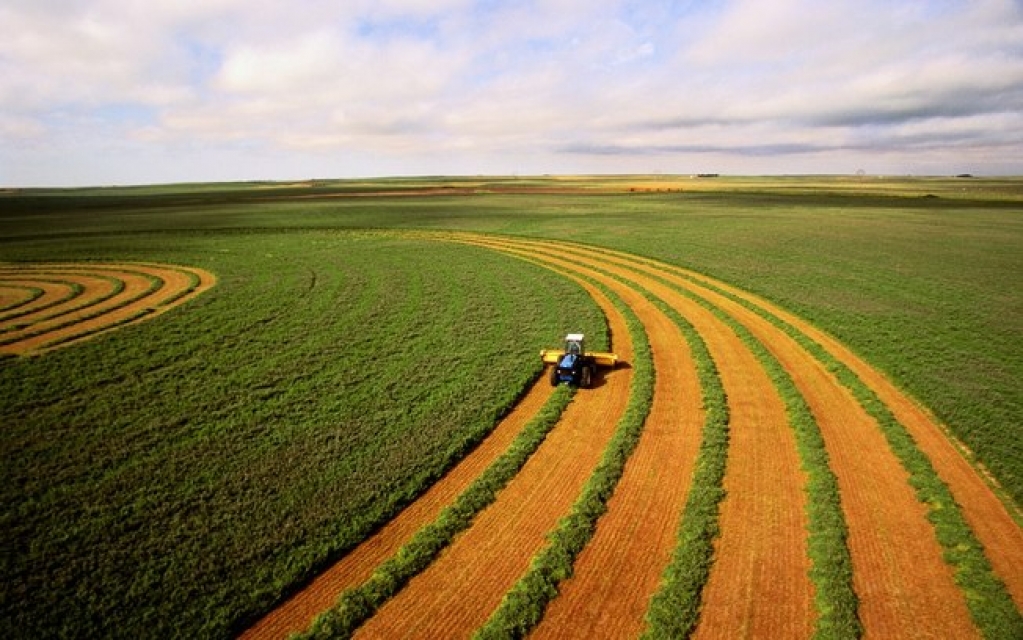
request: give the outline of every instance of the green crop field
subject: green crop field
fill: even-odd
[[[584,330],[597,348],[607,347],[606,325],[596,306],[576,284],[539,266],[485,249],[396,232],[456,230],[568,240],[617,249],[699,271],[770,299],[833,334],[932,410],[1000,484],[1008,501],[1023,500],[1023,179],[686,178],[625,176],[596,178],[397,179],[19,191],[0,193],[0,262],[154,261],[203,268],[219,278],[216,287],[166,315],[41,356],[0,359],[4,574],[2,630],[4,637],[77,636],[127,637],[226,636],[241,630],[411,501],[478,442],[541,370],[536,352],[570,330]]]

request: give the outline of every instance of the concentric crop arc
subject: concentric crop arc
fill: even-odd
[[[198,295],[213,285],[216,280],[212,274],[197,268],[148,263],[103,264],[99,263],[51,263],[47,264],[0,264],[0,354],[25,355],[52,350],[111,330],[154,317]]]
[[[1021,629],[1023,535],[1013,516],[930,415],[832,337],[762,299],[702,275],[625,253],[568,243],[465,234],[426,236],[484,247],[542,265],[580,284],[606,315],[615,350],[629,365],[604,374],[594,388],[578,392],[531,452],[495,489],[491,469],[510,468],[503,452],[552,396],[543,378],[480,446],[401,514],[242,635],[246,638],[282,638],[304,630],[307,637],[518,637],[529,631],[535,637],[808,637],[1011,636]]]

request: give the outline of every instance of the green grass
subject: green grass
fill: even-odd
[[[469,230],[575,240],[610,247],[695,269],[770,299],[838,337],[935,412],[994,475],[1017,504],[1023,503],[1023,440],[1019,432],[1023,410],[1023,344],[1018,328],[1023,325],[1023,179],[862,178],[820,177],[684,179],[669,176],[548,179],[546,185],[623,188],[634,181],[680,185],[684,191],[588,195],[541,195],[486,193],[501,185],[544,184],[543,179],[442,178],[316,181],[313,187],[255,184],[161,186],[122,189],[30,190],[0,196],[0,258],[28,238],[66,241],[87,234],[131,234],[141,230],[289,228],[399,228]],[[441,184],[482,189],[479,196],[337,198],[332,195],[354,191],[406,189]]]
[[[149,259],[208,268],[220,277],[216,288],[166,315],[44,356],[0,360],[0,420],[2,424],[2,541],[5,552],[2,629],[3,636],[224,637],[243,628],[409,502],[483,437],[540,369],[538,348],[557,343],[567,330],[582,329],[597,337],[607,332],[598,310],[581,289],[539,267],[482,249],[383,236],[273,232],[87,238],[61,247],[64,259]],[[21,245],[17,259],[53,259],[50,241]]]

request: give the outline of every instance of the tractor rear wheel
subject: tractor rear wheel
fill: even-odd
[[[592,370],[589,366],[584,366],[581,372],[580,379],[580,388],[589,388],[591,384],[592,380]]]

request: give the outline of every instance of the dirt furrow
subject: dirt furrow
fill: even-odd
[[[731,435],[725,487],[727,495],[721,506],[720,525],[722,533],[716,544],[715,562],[705,591],[697,636],[710,638],[757,637],[807,637],[813,625],[812,586],[808,577],[804,484],[805,478],[782,401],[758,361],[732,330],[697,303],[655,280],[616,265],[597,254],[580,251],[572,255],[579,263],[620,275],[653,293],[686,318],[700,332],[717,366],[729,403]]]
[[[315,616],[329,608],[343,591],[364,582],[380,564],[390,557],[422,527],[434,521],[443,509],[450,505],[470,484],[506,450],[525,425],[535,416],[550,397],[553,389],[543,376],[528,391],[515,407],[476,448],[432,487],[376,533],[351,551],[308,585],[243,633],[241,637],[246,640],[282,639],[309,628]]]
[[[578,395],[547,438],[492,505],[479,514],[475,522],[423,572],[414,578],[354,635],[364,638],[443,637],[447,638],[467,637],[488,618],[513,583],[526,571],[530,560],[544,544],[546,535],[569,508],[596,465],[627,403],[631,379],[629,368],[621,368],[605,374],[594,388]],[[606,313],[617,353],[627,362],[633,355],[624,319],[597,288],[583,284]]]

